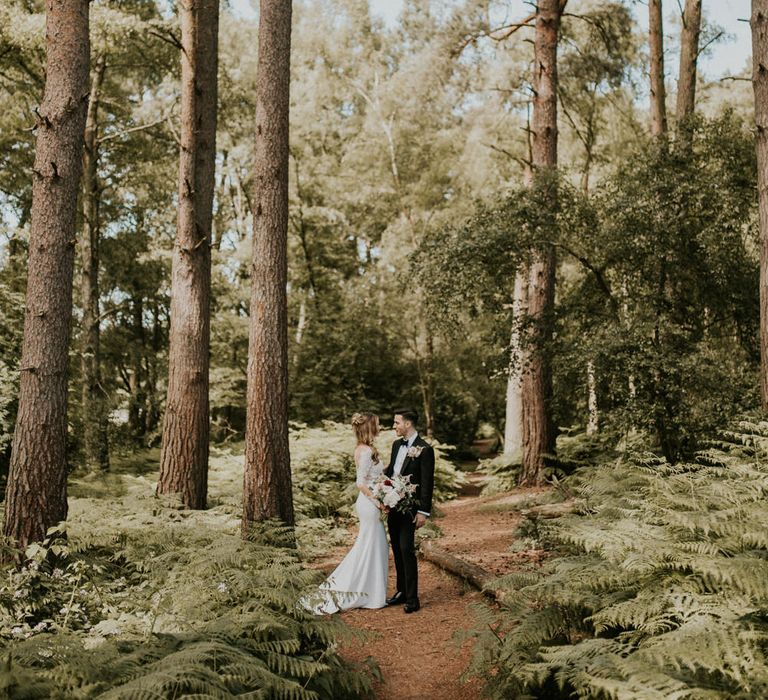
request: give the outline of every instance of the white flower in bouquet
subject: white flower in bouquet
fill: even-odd
[[[385,493],[382,500],[383,504],[391,508],[395,508],[400,500],[401,500],[401,496],[394,490],[390,490]]]
[[[415,501],[414,494],[418,485],[410,483],[410,475],[387,477],[382,474],[374,484],[372,491],[374,498],[383,505],[388,508],[406,512],[411,508]]]

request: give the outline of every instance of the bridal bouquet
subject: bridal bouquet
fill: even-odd
[[[372,487],[372,491],[374,498],[387,508],[407,512],[415,503],[415,492],[418,485],[410,483],[410,475],[401,476],[397,475],[390,477],[381,474]]]

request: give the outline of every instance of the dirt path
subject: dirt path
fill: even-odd
[[[352,626],[373,633],[373,638],[366,645],[342,648],[342,655],[349,660],[362,661],[372,655],[379,664],[385,682],[375,685],[375,697],[379,700],[414,700],[418,698],[438,697],[442,700],[479,700],[483,683],[475,678],[464,684],[459,679],[471,659],[471,639],[461,644],[454,639],[455,632],[472,627],[474,620],[471,605],[488,599],[463,582],[427,561],[419,559],[419,593],[421,608],[417,613],[405,615],[401,606],[376,610],[355,609],[343,613],[345,621]],[[523,558],[529,560],[536,553],[508,552],[520,515],[509,508],[539,493],[542,489],[525,489],[493,497],[478,496],[484,476],[473,472],[461,498],[439,506],[444,515],[435,521],[444,533],[438,541],[440,547],[497,575],[507,573],[517,567]],[[342,547],[314,565],[328,573],[335,567],[348,550]],[[390,551],[388,592],[394,592],[395,569]],[[356,534],[352,530],[350,544]]]
[[[546,490],[542,488],[517,488],[513,492],[491,496],[467,495],[441,505],[441,509],[446,516],[438,522],[444,534],[437,542],[441,548],[464,560],[477,565],[494,575],[500,576],[515,570],[523,563],[538,560],[542,553],[538,550],[514,552],[510,551],[516,529],[521,517],[518,509]],[[470,490],[474,485],[476,494],[485,478],[482,474],[470,473]]]

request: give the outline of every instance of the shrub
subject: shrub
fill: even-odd
[[[768,542],[764,525],[768,516],[768,423],[744,422],[689,463],[672,466],[656,456],[638,454],[624,461],[577,471],[570,481],[580,500],[579,512],[542,525],[545,540],[560,554],[542,569],[525,570],[495,581],[493,586],[507,591],[506,607],[498,612],[478,608],[482,625],[473,632],[479,638],[473,669],[486,677],[492,697],[649,699],[656,698],[753,698],[768,695],[768,660],[765,655],[768,632]]]

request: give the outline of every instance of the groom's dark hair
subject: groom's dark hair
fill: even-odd
[[[418,414],[416,410],[412,408],[408,407],[398,408],[393,411],[393,415],[401,415],[405,421],[410,421],[416,427],[418,419]]]

